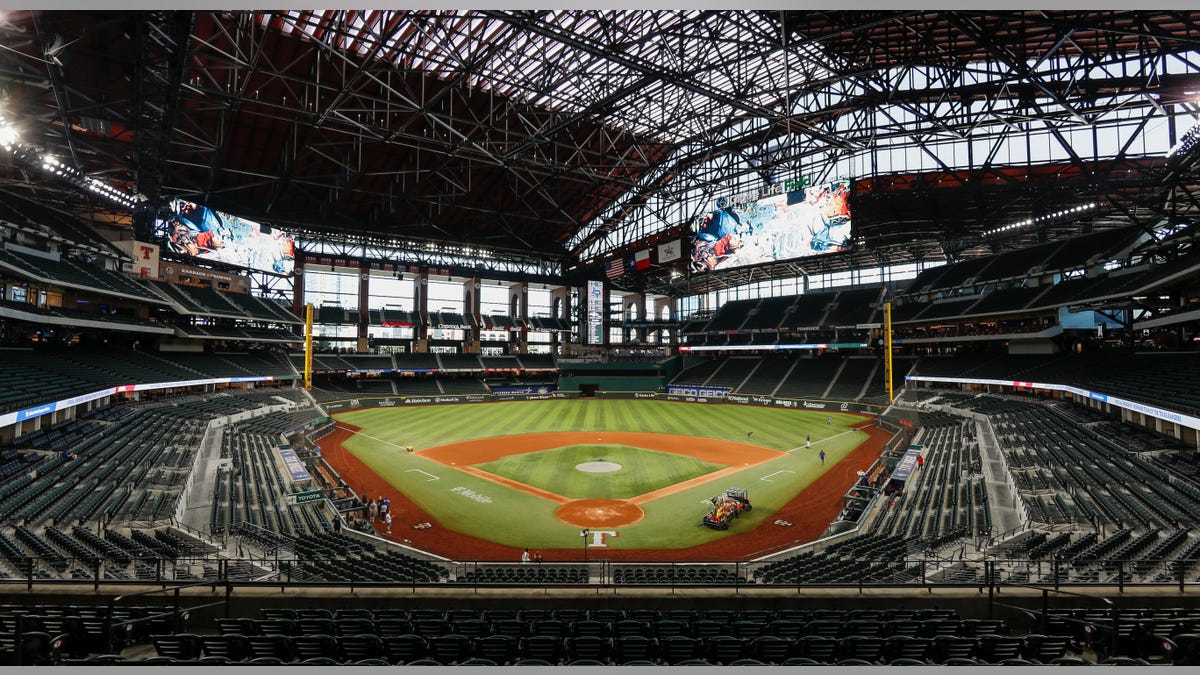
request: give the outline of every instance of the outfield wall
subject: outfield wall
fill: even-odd
[[[790,399],[756,395],[752,396],[731,394],[723,397],[710,397],[669,394],[647,391],[598,391],[595,398],[616,399],[648,399],[694,403],[717,404],[727,403],[819,411],[844,412],[877,415],[884,411],[884,406],[861,403]],[[581,399],[579,391],[559,391],[531,394],[485,394],[408,397],[361,397],[319,404],[329,413],[359,408],[494,402],[500,401],[566,399]]]

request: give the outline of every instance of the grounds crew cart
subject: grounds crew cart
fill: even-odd
[[[702,520],[702,524],[713,529],[727,530],[732,519],[738,517],[745,511],[750,511],[752,507],[746,490],[742,488],[729,488],[721,495],[715,496],[710,500],[713,505],[709,512]]]

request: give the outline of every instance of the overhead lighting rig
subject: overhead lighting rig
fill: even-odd
[[[984,232],[983,236],[988,237],[1005,233],[1022,228],[1053,220],[1070,217],[1097,207],[1097,202],[1089,202],[1089,203],[1053,212],[995,228]]]
[[[103,180],[90,176],[33,146],[21,142],[19,128],[0,114],[0,148],[10,153],[13,158],[25,166],[36,168],[67,182],[84,191],[94,194],[132,211],[144,198],[139,195],[132,195],[112,186]]]

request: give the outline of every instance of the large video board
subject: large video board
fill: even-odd
[[[166,248],[177,255],[189,256],[202,260],[213,260],[252,269],[290,275],[293,271],[296,251],[294,237],[286,231],[235,216],[184,200],[172,200],[171,205],[171,217],[158,221],[157,232]]]
[[[712,210],[698,219],[694,229],[691,252],[692,270],[700,272],[781,261],[847,250],[852,243],[851,218],[848,200],[850,187],[848,179],[761,198],[755,201]]]

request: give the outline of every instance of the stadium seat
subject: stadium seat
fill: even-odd
[[[567,658],[573,661],[590,660],[603,662],[610,658],[612,647],[612,639],[596,636],[575,636],[566,638],[565,643]]]
[[[457,663],[471,656],[472,652],[471,639],[466,636],[458,634],[448,634],[431,638],[428,642],[429,655],[440,662],[449,665]]]

